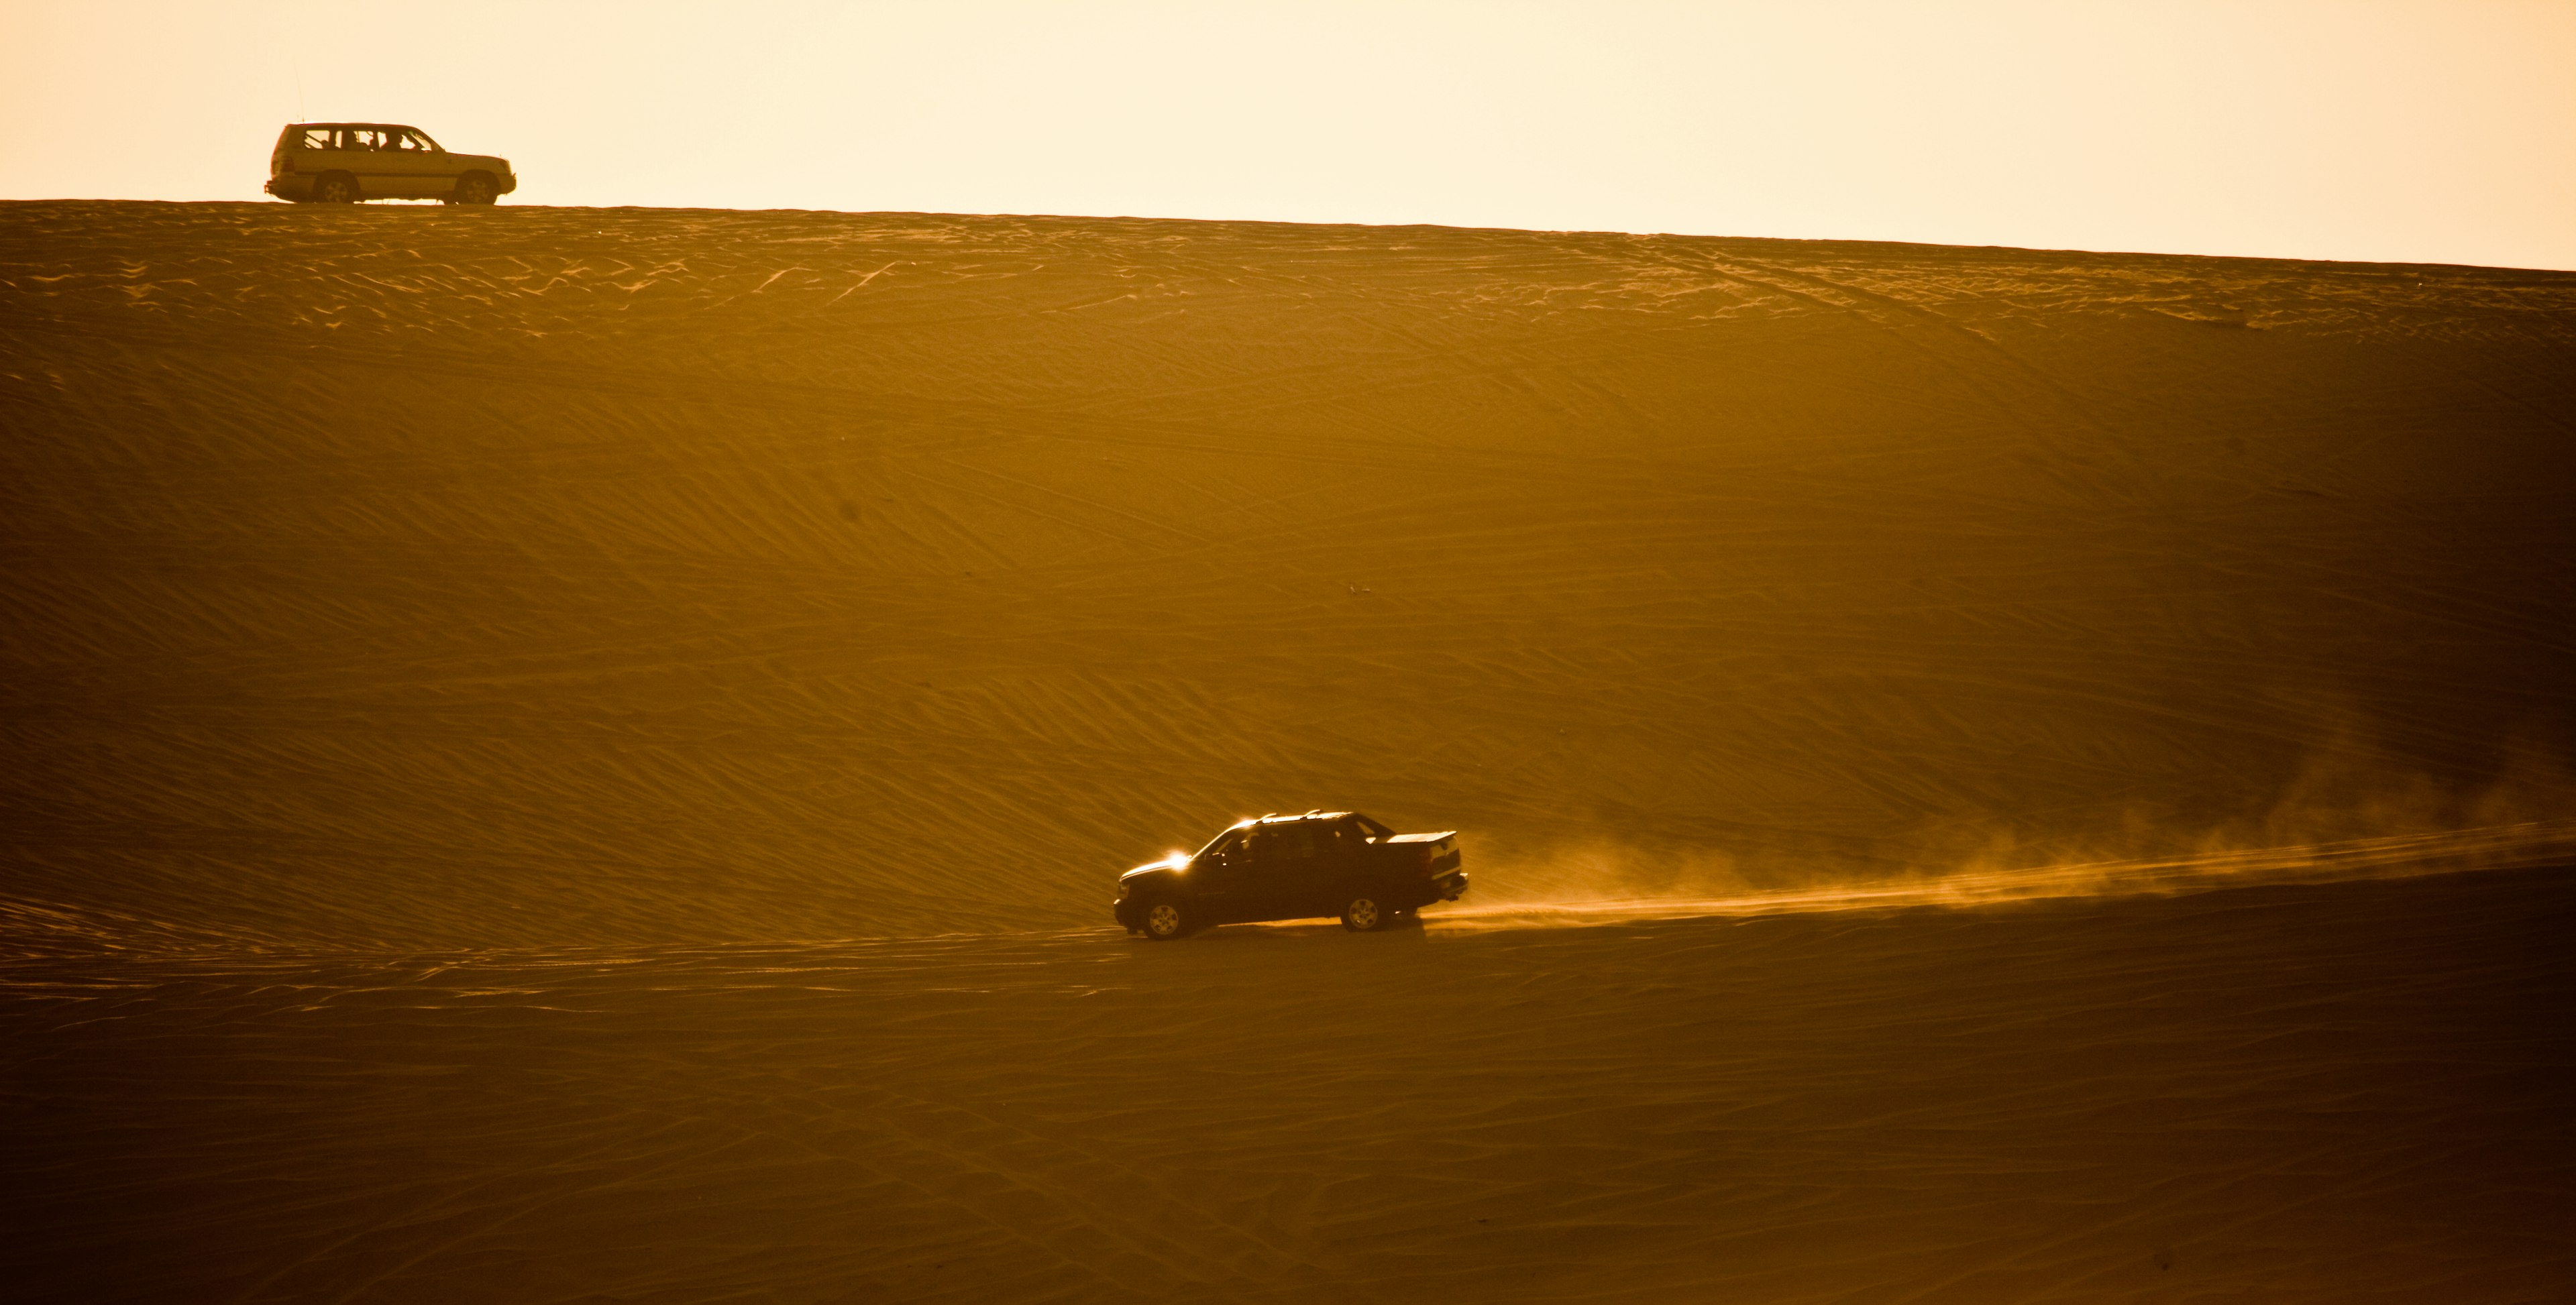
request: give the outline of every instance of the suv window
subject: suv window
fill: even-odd
[[[400,133],[398,148],[409,151],[434,152],[439,148],[421,132],[415,129],[406,129]]]
[[[312,150],[330,150],[336,148],[334,143],[335,129],[327,127],[313,127],[305,129],[299,142],[300,148]]]

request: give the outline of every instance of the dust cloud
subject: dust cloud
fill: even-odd
[[[1490,927],[1912,907],[1971,907],[2047,898],[2179,893],[2264,884],[2309,883],[2576,863],[2576,769],[2538,742],[2521,739],[2499,749],[2499,774],[2466,788],[2388,762],[2362,725],[2346,715],[2332,738],[2311,748],[2278,798],[2249,817],[2203,832],[2161,830],[2132,812],[2118,834],[2070,856],[2064,839],[2047,840],[2054,858],[2039,862],[2003,837],[1957,864],[1875,874],[1813,861],[1750,864],[1721,853],[1676,849],[1650,852],[1608,841],[1532,849],[1501,848],[1478,859],[1478,894],[1472,903],[1439,909],[1439,918]]]
[[[2563,864],[2576,859],[2576,820],[2558,820],[2260,848],[2217,850],[2181,857],[1962,870],[1873,881],[1825,882],[1809,888],[1726,891],[1723,873],[1689,864],[1667,875],[1640,875],[1626,869],[1618,854],[1593,851],[1532,867],[1506,862],[1494,875],[1510,886],[1436,913],[1440,926],[1524,927],[1622,921],[1925,907],[1977,907],[2044,899],[2169,894],[2271,884],[2313,883]],[[1701,886],[1698,893],[1638,890],[1677,882]],[[1515,887],[1530,882],[1563,885],[1551,891]]]

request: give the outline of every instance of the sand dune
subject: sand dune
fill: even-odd
[[[857,936],[1095,921],[1103,876],[1254,810],[1344,806],[1467,832],[1477,863],[1547,888],[1564,849],[1616,845],[1633,879],[1724,861],[1728,888],[1951,868],[2010,843],[2025,864],[2189,853],[2223,830],[2259,846],[2574,815],[2564,808],[2471,812],[2518,738],[2565,747],[2576,277],[2553,273],[1515,232],[930,216],[512,209],[482,212],[54,203],[9,205],[0,221],[0,411],[7,414],[8,789],[24,895],[297,940],[428,946]],[[2357,817],[2393,794],[2418,799],[2405,828]]]
[[[2554,273],[1617,235],[925,215],[23,203],[0,205],[0,1001],[16,1214],[0,1276],[49,1300],[2557,1300],[2576,1293],[2567,1095],[2576,511],[2576,276]],[[1104,927],[1110,877],[1250,812],[1325,807],[1462,833],[1477,894],[1423,929],[1366,938],[1310,925],[1235,927],[1153,948]]]

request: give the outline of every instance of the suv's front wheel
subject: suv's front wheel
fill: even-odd
[[[472,172],[464,175],[458,179],[449,203],[463,205],[488,205],[494,203],[497,197],[497,185],[491,176],[480,172]]]
[[[1177,901],[1157,901],[1148,907],[1143,917],[1143,932],[1148,939],[1156,941],[1170,941],[1185,934],[1193,922],[1187,909]]]

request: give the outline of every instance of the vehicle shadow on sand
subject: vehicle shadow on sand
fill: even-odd
[[[1221,924],[1197,931],[1176,942],[1187,944],[1251,944],[1305,940],[1346,939],[1356,944],[1390,944],[1426,941],[1427,932],[1420,916],[1405,916],[1368,933],[1356,933],[1330,919]],[[1139,945],[1158,945],[1140,935],[1130,935],[1127,941]]]

